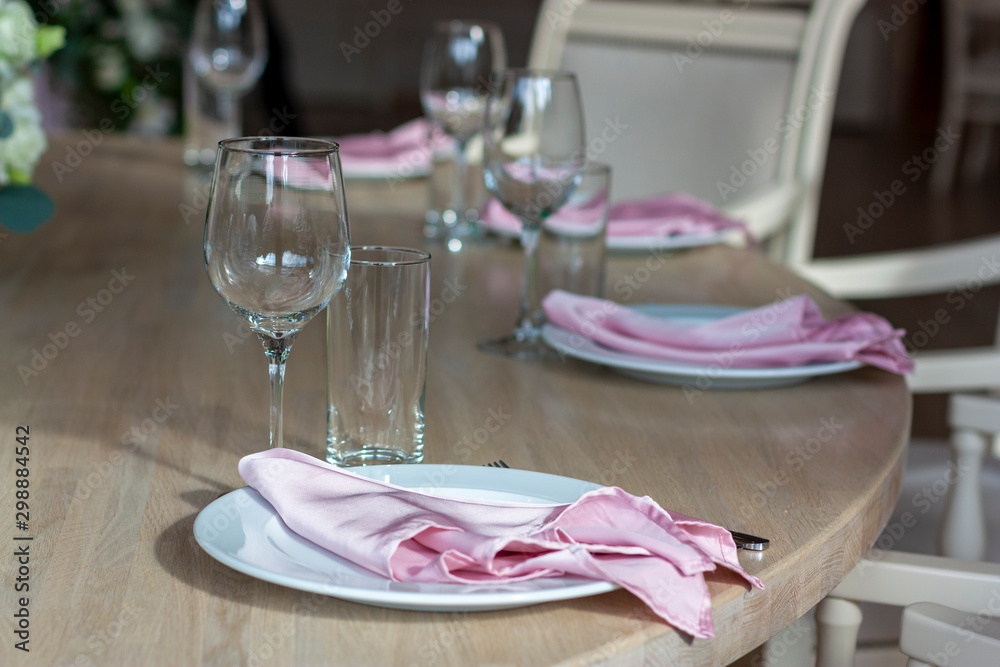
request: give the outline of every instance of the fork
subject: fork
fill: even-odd
[[[736,545],[737,549],[759,552],[767,549],[769,545],[768,539],[740,532],[729,530],[732,536]],[[483,465],[483,467],[502,468],[509,469],[509,466],[502,460],[498,460]]]

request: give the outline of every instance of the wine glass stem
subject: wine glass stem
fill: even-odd
[[[239,97],[234,92],[227,90],[216,91],[216,109],[220,126],[220,133],[225,135],[223,138],[237,137],[242,135],[242,116]]]
[[[467,145],[467,141],[457,140],[457,150],[454,163],[454,171],[452,201],[456,218],[455,225],[461,225],[466,222],[466,215],[467,207],[465,199],[468,177],[469,165],[466,153]]]
[[[520,240],[524,252],[523,275],[519,317],[517,334],[532,337],[536,336],[540,324],[536,322],[535,312],[540,306],[540,299],[537,293],[538,288],[537,271],[537,253],[539,237],[539,223],[523,220]]]
[[[264,346],[268,362],[270,386],[270,448],[283,448],[282,424],[283,420],[283,385],[286,360],[295,334],[289,334],[281,338],[274,338],[261,334],[257,334]]]

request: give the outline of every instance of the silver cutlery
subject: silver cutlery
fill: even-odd
[[[764,538],[740,532],[729,530],[738,549],[758,552],[766,550],[769,546],[769,539]],[[502,468],[509,469],[509,466],[502,460],[498,460],[483,465],[485,467]]]

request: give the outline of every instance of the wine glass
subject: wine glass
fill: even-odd
[[[549,352],[539,338],[543,315],[537,277],[537,253],[539,229],[544,219],[556,211],[564,204],[580,181],[586,163],[584,120],[577,79],[571,72],[512,69],[505,73],[495,95],[491,95],[487,111],[487,126],[484,136],[484,177],[487,188],[505,208],[521,220],[520,236],[524,254],[524,271],[517,328],[509,336],[479,343],[479,349],[505,356],[526,359],[549,356]]]
[[[470,140],[483,130],[484,114],[491,87],[497,83],[498,75],[507,67],[503,37],[499,27],[491,23],[451,20],[436,23],[432,35],[425,44],[420,76],[420,95],[425,114],[443,133],[454,139],[456,146],[450,211],[443,211],[441,217],[445,229],[437,231],[445,238],[461,238],[476,234],[479,217],[478,203],[468,201],[470,181],[468,156]]]
[[[214,164],[216,143],[221,139],[239,136],[243,133],[240,98],[255,85],[262,73],[268,57],[268,48],[265,17],[258,0],[200,0],[197,6],[188,51],[188,69],[196,76],[189,84],[189,117],[185,121],[194,126],[188,132],[192,145],[185,150],[185,160],[190,164]]]
[[[271,391],[270,426],[270,447],[282,447],[282,390],[285,362],[295,336],[331,300],[346,278],[350,256],[350,238],[338,145],[329,141],[281,137],[250,137],[225,140],[220,143],[206,221],[204,248],[206,268],[213,286],[232,308],[247,321],[262,342],[268,359]]]

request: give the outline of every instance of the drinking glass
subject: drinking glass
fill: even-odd
[[[484,177],[487,188],[505,208],[519,218],[521,225],[520,238],[524,253],[523,278],[517,327],[511,335],[479,343],[479,349],[509,357],[527,359],[549,356],[548,350],[539,338],[542,316],[533,305],[540,302],[537,275],[537,254],[539,231],[543,221],[563,205],[579,183],[586,163],[584,119],[577,80],[570,72],[514,69],[505,73],[495,95],[491,95],[487,111],[487,126],[484,136]]]
[[[215,148],[219,140],[239,136],[243,133],[240,98],[251,89],[262,74],[268,55],[267,35],[264,15],[258,0],[200,0],[196,8],[185,71],[188,77],[185,82],[186,142],[184,159],[188,165],[212,165],[215,160]]]
[[[502,34],[498,26],[487,22],[453,20],[436,23],[432,35],[425,45],[420,74],[420,95],[425,114],[434,124],[455,141],[453,175],[451,181],[451,208],[440,212],[442,227],[436,230],[438,237],[445,239],[473,236],[478,232],[479,202],[468,201],[470,179],[469,150],[470,140],[482,133],[487,99],[499,76],[506,66],[506,56]]]
[[[543,297],[553,290],[562,290],[585,296],[602,298],[605,278],[606,234],[610,205],[611,167],[605,163],[588,162],[579,185],[561,208],[543,221],[538,242],[538,295]],[[535,310],[539,317],[543,317],[540,303],[532,303],[529,307]]]
[[[282,391],[285,363],[295,336],[330,300],[344,283],[350,259],[350,238],[338,145],[328,141],[281,137],[248,137],[221,141],[206,219],[204,250],[207,272],[214,287],[239,316],[244,317],[263,344],[268,362],[271,392],[270,425],[270,447],[282,447]]]
[[[340,466],[416,463],[423,461],[426,370],[429,327],[429,254],[415,249],[362,246],[352,248],[350,268],[344,288],[327,309],[328,416],[327,461]]]

